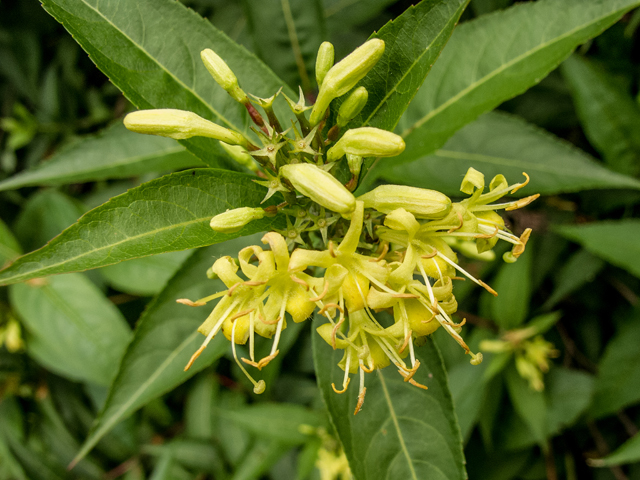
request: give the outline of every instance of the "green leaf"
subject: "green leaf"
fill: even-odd
[[[430,70],[452,33],[469,0],[424,0],[417,5],[411,6],[397,18],[389,22],[369,38],[379,38],[385,41],[385,52],[377,64],[359,84],[367,89],[369,95],[367,103],[360,114],[352,121],[351,126],[370,126],[392,131]]]
[[[596,377],[594,398],[589,413],[594,418],[601,418],[613,414],[630,405],[640,402],[640,391],[637,387],[640,383],[640,351],[637,347],[640,343],[640,315],[637,310],[621,327],[613,339],[608,343],[599,365],[597,377]]]
[[[17,257],[21,255],[21,247],[11,231],[4,222],[0,218],[0,268]]]
[[[38,185],[56,185],[85,182],[115,178],[125,178],[154,171],[158,172],[175,170],[204,165],[197,158],[190,154],[174,140],[166,138],[130,132],[119,122],[95,136],[89,136],[61,150],[39,165],[0,182],[0,191]]]
[[[448,371],[449,381],[458,421],[463,439],[468,439],[479,416],[485,394],[486,386],[489,380],[485,374],[489,362],[487,358],[480,366],[472,365],[467,361],[461,361]]]
[[[456,421],[452,400],[441,356],[430,338],[424,346],[416,349],[416,356],[421,365],[414,378],[430,388],[426,391],[405,383],[393,366],[366,376],[365,383],[367,390],[364,406],[357,416],[353,415],[358,395],[357,376],[346,393],[339,395],[332,390],[331,382],[339,384],[344,372],[337,365],[344,353],[340,350],[334,350],[314,332],[313,337],[314,359],[318,383],[333,423],[341,440],[354,477],[360,480],[385,478],[420,479],[466,479],[460,431]],[[321,321],[317,317],[313,326],[318,327]]]
[[[529,386],[529,382],[520,376],[517,371],[514,364],[510,364],[505,371],[505,379],[508,392],[515,410],[531,431],[534,440],[540,445],[544,445],[548,433],[546,425],[547,421],[547,407],[543,393],[534,390]]]
[[[218,451],[212,443],[194,440],[175,439],[163,445],[147,445],[141,448],[146,453],[156,456],[162,457],[168,454],[177,462],[193,470],[210,472],[215,474],[222,469],[223,462]]]
[[[71,274],[31,283],[12,286],[10,290],[11,303],[29,333],[27,345],[30,356],[49,369],[71,379],[88,381],[103,385],[108,385],[117,372],[117,366],[131,337],[130,329],[119,311],[83,274]]]
[[[102,2],[98,0],[44,0],[43,7],[69,31],[96,64],[137,108],[141,109],[160,108],[176,108],[190,111],[224,126],[244,133],[248,132],[249,122],[245,109],[216,84],[200,60],[200,52],[207,47],[216,51],[229,65],[246,91],[262,97],[270,97],[282,86],[282,82],[257,58],[235,43],[205,20],[179,2],[168,0],[144,0],[133,2]],[[194,138],[180,142],[209,166],[220,166],[220,156],[227,157],[217,141],[205,138]]]
[[[392,160],[380,162],[381,171],[399,164],[413,161],[437,150],[461,127],[508,99],[521,93],[538,82],[565,59],[576,47],[614,23],[626,12],[640,3],[636,0],[547,0],[525,3],[464,23],[458,27],[401,122],[400,130],[407,143],[405,152]]]
[[[630,439],[609,455],[601,459],[592,459],[588,460],[589,465],[595,467],[604,467],[634,463],[640,461],[640,435],[636,435]]]
[[[277,442],[269,440],[260,440],[255,443],[251,449],[243,459],[231,478],[233,480],[257,480],[262,478],[263,474],[271,468],[287,451],[287,447]]]
[[[199,250],[192,256],[144,312],[136,327],[133,340],[130,344],[120,365],[120,369],[111,387],[107,401],[75,460],[81,459],[94,447],[96,443],[120,421],[150,401],[179,385],[223,355],[229,343],[221,336],[211,342],[189,371],[183,371],[192,354],[198,349],[204,339],[196,330],[210,312],[210,308],[193,308],[175,303],[178,298],[198,299],[223,289],[221,282],[209,280],[205,274],[215,258],[225,254],[233,254],[255,238],[250,237]]]
[[[300,84],[305,92],[311,92],[315,85],[315,63],[317,51],[325,36],[324,16],[320,0],[244,0],[246,15],[256,54],[295,91]]]
[[[168,281],[176,272],[191,252],[187,251],[172,252],[131,260],[102,268],[100,272],[111,286],[121,291],[136,295],[151,296],[160,292]]]
[[[189,438],[205,440],[211,440],[214,436],[214,403],[217,393],[217,380],[214,375],[202,373],[196,380],[192,386],[186,399],[184,413],[185,433]]]
[[[380,170],[380,176],[390,182],[425,188],[437,189],[448,195],[459,196],[460,181],[470,166],[482,172],[488,180],[499,174],[504,174],[510,182],[521,179],[523,170],[531,176],[531,183],[516,194],[525,196],[536,193],[553,194],[578,191],[586,189],[621,188],[640,189],[640,182],[630,177],[613,172],[602,166],[589,155],[571,144],[515,116],[497,112],[488,112],[455,133],[444,146],[431,155],[419,155],[413,162],[396,165],[394,160],[390,159],[389,169]]]
[[[553,227],[559,234],[581,245],[587,250],[611,263],[628,271],[636,276],[640,276],[640,243],[638,239],[640,235],[640,220],[634,219],[597,222],[581,225],[567,225]]]
[[[637,175],[640,171],[640,107],[629,94],[623,91],[603,69],[594,63],[578,55],[572,55],[562,65],[562,72],[571,89],[578,117],[590,142],[603,156],[612,169],[630,175]]]
[[[43,248],[19,258],[11,265],[0,273],[0,285],[24,281],[33,278],[49,275],[97,268],[130,259],[172,251],[183,250],[217,243],[240,236],[271,229],[280,222],[278,218],[267,218],[252,222],[237,233],[223,234],[214,232],[208,225],[212,217],[229,209],[246,206],[258,206],[267,190],[253,183],[250,176],[228,171],[209,169],[197,169],[168,175],[146,183],[112,199],[88,213]]]

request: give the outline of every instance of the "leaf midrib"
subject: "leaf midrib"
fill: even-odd
[[[215,109],[214,107],[207,102],[196,92],[191,88],[188,87],[182,80],[177,77],[144,48],[136,42],[126,33],[97,9],[91,5],[85,0],[81,0],[86,6],[95,12],[101,17],[110,25],[127,39],[155,63],[173,79],[187,91],[189,92],[214,114],[219,119],[230,127],[239,132],[240,130]]]
[[[555,38],[551,41],[540,44],[536,47],[516,57],[492,72],[492,73],[473,83],[427,114],[421,119],[417,121],[410,127],[404,130],[400,135],[404,138],[411,134],[415,129],[419,128],[425,123],[438,114],[479,86],[487,82],[500,73],[537,52],[542,49],[559,42],[588,27],[599,22],[604,18],[616,15],[617,11],[600,17],[596,20],[586,23]]]

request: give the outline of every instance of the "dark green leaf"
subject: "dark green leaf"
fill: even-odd
[[[627,270],[636,276],[640,276],[640,239],[640,220],[633,219],[597,222],[581,225],[568,225],[555,227],[556,231],[563,236],[580,244],[587,250],[617,266]]]
[[[448,371],[451,393],[454,403],[458,421],[463,439],[468,439],[475,424],[483,404],[486,385],[489,379],[484,374],[489,363],[487,358],[480,366],[472,365],[467,361],[461,361]]]
[[[160,172],[204,165],[197,158],[190,154],[174,140],[156,136],[136,134],[127,130],[119,122],[112,127],[107,129],[97,136],[87,137],[60,151],[36,167],[21,173],[0,182],[0,191],[35,185],[55,185],[93,181],[112,178],[125,178],[150,172]]]
[[[11,302],[30,335],[27,343],[29,354],[46,367],[71,379],[88,381],[103,385],[108,385],[117,372],[117,366],[131,337],[130,329],[119,311],[83,274],[71,274],[25,284],[14,285],[10,290]]]
[[[217,379],[212,375],[203,374],[197,378],[196,383],[192,385],[187,398],[184,411],[185,421],[185,432],[188,437],[196,439],[209,440],[213,438],[214,432],[214,403],[217,392]]]
[[[380,176],[390,182],[435,189],[449,195],[461,195],[459,190],[462,177],[470,166],[482,172],[488,180],[499,174],[504,174],[509,181],[519,181],[524,170],[531,176],[531,184],[519,191],[518,195],[529,195],[534,193],[549,194],[578,191],[586,189],[619,188],[640,189],[640,181],[614,172],[603,167],[590,156],[567,142],[517,117],[497,112],[488,112],[460,130],[441,148],[431,155],[416,157],[414,162],[398,165],[391,159],[382,159],[380,166]],[[389,162],[389,169],[384,169],[385,162]]]
[[[622,445],[611,454],[601,459],[592,459],[588,461],[590,466],[603,467],[633,463],[640,461],[640,435],[636,435]]]
[[[331,33],[336,35],[343,34],[355,27],[363,24],[379,15],[384,8],[391,4],[396,2],[396,0],[351,0],[347,1],[339,0],[323,0],[324,12],[326,18],[327,26]]]
[[[13,234],[4,222],[0,218],[0,268],[13,260],[21,254],[21,249],[19,244]]]
[[[626,12],[640,3],[636,0],[546,0],[548,1],[522,3],[505,10],[464,23],[457,29],[401,122],[401,132],[407,143],[406,151],[391,162],[380,162],[381,169],[413,161],[437,150],[461,127],[510,98],[521,93],[542,79],[573,51],[575,47],[601,32],[616,21]]]
[[[426,392],[405,382],[395,369],[391,367],[366,376],[366,399],[362,409],[357,415],[353,415],[358,395],[357,382],[353,382],[346,394],[338,395],[331,389],[331,382],[338,383],[343,376],[343,372],[337,365],[342,356],[342,350],[333,350],[314,331],[313,338],[314,358],[319,385],[332,420],[343,445],[354,477],[360,480],[385,478],[420,479],[466,479],[460,431],[456,421],[446,375],[439,352],[430,338],[423,347],[416,348],[416,356],[421,365],[414,378],[429,387]],[[318,327],[320,322],[317,318],[313,324]]]
[[[83,458],[94,445],[120,421],[153,399],[179,385],[220,357],[228,347],[228,342],[221,336],[214,339],[188,372],[182,370],[204,339],[196,330],[209,313],[210,307],[193,308],[175,303],[178,298],[198,299],[221,290],[222,284],[218,281],[209,280],[205,273],[215,258],[224,253],[232,254],[255,238],[244,238],[222,245],[199,250],[192,256],[147,309],[137,324],[133,340],[129,346],[123,359],[118,374],[111,387],[108,399],[76,459]]]
[[[205,442],[193,440],[181,440],[177,439],[163,445],[148,445],[143,447],[143,452],[162,457],[168,454],[179,463],[191,469],[213,473],[217,473],[221,469],[222,461],[218,452],[214,446],[209,442]]]
[[[198,169],[168,175],[141,185],[89,212],[43,248],[20,258],[0,273],[0,284],[13,283],[47,275],[90,269],[113,264],[125,260],[172,251],[183,250],[217,243],[236,237],[270,229],[279,221],[274,217],[252,222],[237,233],[229,234],[216,233],[208,226],[212,217],[229,209],[245,206],[257,206],[266,192],[266,188],[256,185],[248,175],[213,169]]]
[[[317,51],[325,36],[324,17],[320,0],[244,0],[246,14],[256,54],[282,79],[296,91],[299,84],[305,92],[311,92],[315,84],[315,63]]]
[[[637,175],[640,171],[640,107],[628,93],[624,92],[602,68],[581,56],[573,55],[562,64],[562,72],[571,87],[577,113],[586,134],[592,144],[603,156],[612,169],[631,175]]]
[[[140,109],[159,108],[175,108],[192,111],[203,117],[243,133],[248,132],[249,122],[244,107],[234,101],[211,77],[200,60],[200,52],[207,47],[213,49],[227,62],[239,79],[241,86],[248,92],[263,97],[270,97],[282,86],[282,82],[259,60],[180,2],[169,0],[142,0],[134,2],[101,2],[97,0],[45,0],[43,4],[45,9],[68,30],[110,80]],[[220,166],[220,155],[226,156],[216,140],[202,138],[193,138],[182,142],[187,148],[210,166]]]
[[[257,480],[261,478],[263,474],[267,471],[286,453],[289,448],[277,442],[269,440],[258,440],[245,457],[231,478],[234,480]]]
[[[534,390],[530,387],[529,382],[520,376],[513,364],[505,370],[506,385],[514,408],[520,417],[530,429],[534,440],[540,445],[544,445],[547,434],[547,407],[543,393]]]

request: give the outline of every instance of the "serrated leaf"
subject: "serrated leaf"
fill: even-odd
[[[416,356],[421,365],[414,378],[429,387],[426,392],[405,382],[392,366],[365,377],[367,391],[364,406],[357,416],[353,415],[358,395],[357,382],[353,382],[347,393],[340,395],[332,391],[331,382],[339,383],[344,373],[337,365],[344,353],[340,350],[333,350],[317,333],[313,332],[314,361],[319,386],[333,423],[340,438],[355,478],[362,480],[385,478],[419,479],[430,478],[463,480],[466,476],[460,431],[456,421],[446,375],[439,352],[430,338],[424,346],[416,349]],[[322,321],[316,318],[313,326],[318,327]]]
[[[27,344],[29,354],[47,368],[68,378],[92,382],[102,385],[108,385],[115,375],[119,361],[131,337],[130,329],[118,309],[82,274],[72,274],[50,278],[43,282],[15,285],[10,288],[11,303],[30,335]]]
[[[222,234],[213,231],[208,225],[212,217],[229,209],[246,206],[258,206],[267,190],[253,183],[250,176],[228,171],[203,168],[171,174],[151,181],[132,189],[84,215],[73,225],[41,249],[21,257],[0,273],[0,285],[24,281],[33,278],[49,275],[97,268],[134,258],[209,245],[240,236],[271,229],[280,222],[277,217],[254,221],[238,232],[231,234]]]
[[[578,55],[572,55],[562,65],[562,73],[571,88],[575,106],[581,124],[592,145],[600,152],[612,169],[630,175],[637,175],[640,171],[640,107],[628,93],[624,92],[604,70],[596,64]]]
[[[604,467],[634,463],[640,461],[640,435],[636,435],[627,441],[609,455],[601,459],[592,459],[588,460],[589,466]]]
[[[516,194],[525,196],[536,193],[553,194],[591,189],[618,188],[640,189],[640,181],[608,170],[589,155],[571,144],[517,117],[498,112],[488,112],[455,133],[444,146],[431,155],[421,156],[414,161],[381,170],[380,176],[386,181],[418,187],[436,189],[448,195],[460,196],[460,181],[470,166],[485,174],[488,180],[501,173],[510,181],[520,181],[523,170],[531,176],[531,183]],[[393,159],[384,159],[380,162],[393,162]]]
[[[240,132],[247,133],[249,125],[248,116],[242,106],[234,101],[211,77],[200,60],[200,52],[207,47],[216,51],[229,65],[246,91],[262,97],[272,96],[283,84],[268,67],[205,20],[179,2],[168,0],[142,0],[134,2],[87,0],[44,0],[43,7],[69,31],[96,64],[125,95],[139,109],[162,108],[174,108],[192,111],[203,117]],[[204,137],[180,141],[193,153],[210,166],[221,166],[220,159],[226,155],[217,141]]]
[[[575,47],[601,32],[620,18],[625,12],[640,4],[638,0],[545,0],[516,5],[506,10],[483,16],[460,25],[422,86],[400,124],[400,130],[407,143],[406,151],[391,162],[379,162],[380,171],[402,163],[410,162],[436,151],[461,127],[508,99],[520,94],[543,78],[571,53]]]
[[[20,173],[0,182],[0,191],[36,185],[59,185],[71,183],[78,183],[115,178],[125,178],[150,172],[161,172],[199,166],[203,166],[202,162],[185,150],[185,148],[172,139],[148,135],[142,135],[130,132],[119,122],[95,136],[88,136],[57,152],[50,158],[33,168]]]
[[[311,92],[315,85],[315,63],[317,51],[325,36],[324,17],[320,0],[244,0],[246,15],[256,54],[295,91],[300,84],[305,92]]]
[[[225,253],[233,254],[255,238],[249,237],[196,251],[146,310],[137,324],[133,338],[122,360],[118,374],[111,386],[108,398],[88,437],[76,457],[76,461],[82,458],[95,446],[98,441],[120,421],[147,403],[182,383],[223,355],[229,345],[222,335],[213,340],[188,372],[182,371],[191,356],[199,347],[205,338],[197,332],[198,326],[204,321],[211,309],[207,307],[195,308],[175,303],[178,298],[198,299],[222,289],[222,282],[209,280],[205,273],[215,259]]]
[[[553,227],[559,234],[581,245],[587,250],[596,255],[621,268],[625,269],[636,276],[640,276],[640,243],[638,239],[640,235],[640,220],[634,219],[596,222],[580,225],[566,225]]]

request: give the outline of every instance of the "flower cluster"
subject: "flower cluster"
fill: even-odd
[[[181,139],[197,135],[217,138],[234,159],[263,178],[255,180],[268,188],[266,199],[279,192],[283,201],[275,207],[241,207],[212,217],[211,228],[220,232],[233,232],[264,216],[283,215],[287,228],[267,233],[261,240],[268,249],[256,245],[242,249],[236,258],[220,257],[210,270],[210,276],[217,276],[228,289],[199,300],[178,299],[180,303],[199,307],[217,299],[217,303],[199,330],[206,338],[185,369],[190,367],[214,336],[221,332],[231,342],[235,361],[253,383],[256,394],[264,391],[265,382],[254,380],[244,365],[261,369],[278,355],[278,345],[288,318],[301,323],[315,312],[327,321],[316,330],[331,347],[345,351],[339,365],[345,371],[340,389],[332,385],[337,394],[346,391],[353,373],[359,377],[359,394],[355,413],[361,409],[366,391],[364,374],[393,364],[407,383],[427,389],[413,378],[419,364],[413,348],[441,326],[470,355],[472,365],[482,362],[482,353],[472,353],[460,334],[463,323],[455,323],[451,316],[457,309],[452,282],[464,276],[497,296],[495,291],[459,266],[456,251],[493,258],[492,249],[500,238],[514,246],[503,258],[512,263],[523,253],[531,229],[518,237],[509,232],[497,210],[521,208],[536,199],[537,195],[514,201],[495,203],[509,193],[514,193],[529,181],[510,185],[502,175],[494,176],[486,190],[484,176],[472,168],[465,175],[460,190],[470,197],[457,203],[438,191],[386,184],[358,197],[352,193],[357,185],[364,157],[391,157],[399,154],[406,148],[403,139],[394,133],[370,127],[345,129],[367,103],[367,90],[355,85],[370,71],[384,52],[383,40],[370,40],[334,66],[333,47],[326,41],[320,49],[315,70],[320,92],[314,105],[307,106],[302,91],[297,103],[279,92],[270,98],[250,100],[225,62],[209,49],[202,52],[203,62],[219,85],[246,108],[256,127],[254,131],[262,146],[239,133],[214,124],[188,111],[160,110],[133,112],[124,119],[129,130]],[[298,121],[285,131],[273,110],[274,101],[282,94]],[[255,358],[255,334],[274,340],[269,356]],[[249,358],[237,358],[236,345],[249,343]],[[330,102],[347,94],[336,111],[331,113]],[[351,172],[341,180],[341,163]],[[262,108],[265,116],[259,113],[253,103]],[[385,311],[392,320],[383,321]]]

